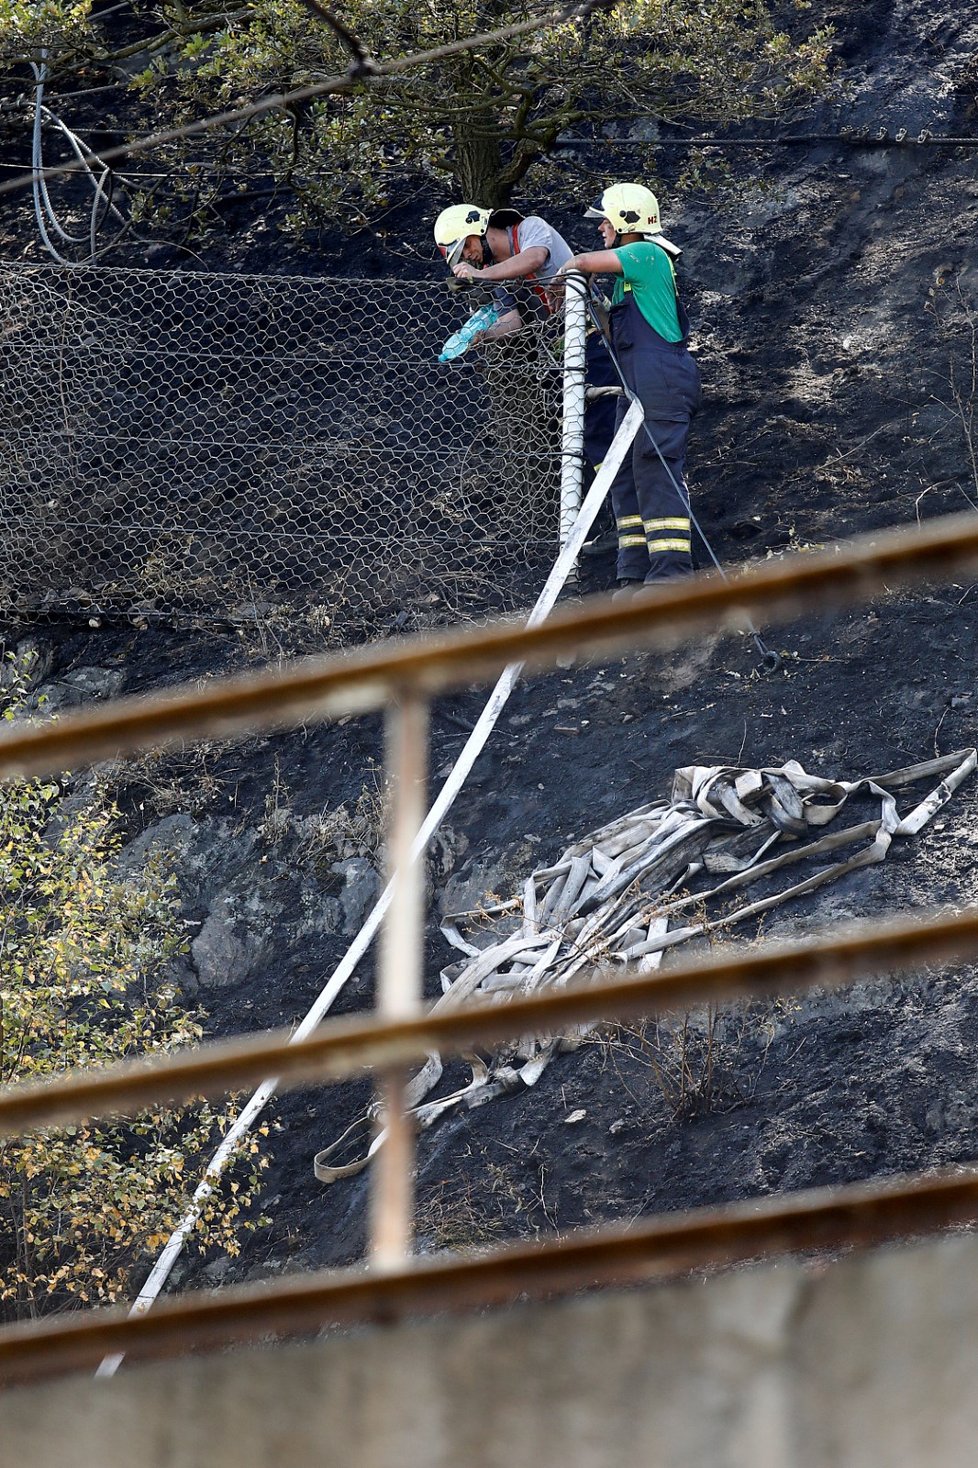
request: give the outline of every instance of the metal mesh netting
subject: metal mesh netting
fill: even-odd
[[[554,317],[443,366],[436,359],[445,341],[481,302],[477,293],[452,294],[439,284],[47,267],[0,268],[2,596],[7,605],[233,612],[257,604],[314,607],[335,641],[348,641],[398,625],[415,626],[527,604],[552,560],[557,540],[560,463],[560,322]]]

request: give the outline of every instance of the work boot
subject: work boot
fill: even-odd
[[[582,549],[582,555],[590,557],[597,556],[618,549],[618,529],[613,529],[584,542]]]
[[[612,596],[612,601],[617,602],[629,599],[644,587],[645,582],[639,578],[619,578],[617,584],[618,588]]]

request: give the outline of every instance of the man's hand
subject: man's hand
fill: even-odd
[[[459,279],[475,279],[481,275],[482,271],[465,262],[460,262],[452,267],[454,276]]]

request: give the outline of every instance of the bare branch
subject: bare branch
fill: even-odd
[[[349,71],[350,79],[359,80],[380,74],[378,64],[357,36],[341,21],[318,0],[300,0],[307,10],[328,25],[354,58]]]

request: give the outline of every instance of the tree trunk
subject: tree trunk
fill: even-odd
[[[501,139],[498,124],[490,112],[468,116],[455,127],[455,156],[454,175],[463,201],[490,208],[499,207],[508,203],[511,190],[502,179]]]

